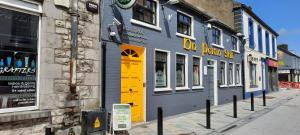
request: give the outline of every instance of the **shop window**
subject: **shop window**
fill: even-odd
[[[153,25],[156,25],[157,23],[157,2],[153,0],[137,0],[137,1],[134,7],[133,8],[133,19],[146,23]]]
[[[236,37],[232,36],[231,38],[233,51],[239,52],[239,50],[238,41]]]
[[[229,85],[234,85],[234,72],[233,71],[234,67],[233,63],[229,63],[229,83],[228,81]]]
[[[168,54],[167,52],[157,51],[155,53],[155,82],[156,88],[167,88],[169,84],[168,83]]]
[[[241,68],[240,64],[236,64],[235,75],[235,79],[236,85],[240,85],[241,83]]]
[[[192,36],[192,17],[180,12],[177,12],[177,32],[181,34],[187,35],[188,36]]]
[[[256,74],[256,64],[250,63],[250,71],[249,69],[250,73],[249,72],[250,76],[250,85],[252,86],[256,86],[257,85]]]
[[[214,27],[212,27],[212,41],[213,45],[220,46],[222,47],[223,46],[222,43],[222,30],[218,28]]]
[[[185,82],[186,76],[186,70],[185,66],[186,62],[185,61],[186,57],[185,55],[177,54],[176,55],[176,87],[182,87],[186,86],[186,80]]]
[[[226,73],[226,63],[222,61],[220,63],[220,79],[219,83],[222,87],[222,85],[226,85],[226,79],[227,81],[226,76],[227,78]]]
[[[32,107],[37,106],[37,69],[38,61],[37,57],[38,53],[38,40],[39,20],[39,16],[29,14],[6,9],[0,7],[0,25],[1,23],[0,32],[0,97],[0,111],[7,109],[7,108],[12,109],[21,110],[26,108],[27,107]],[[19,109],[20,106],[22,109]]]
[[[202,86],[201,82],[202,80],[201,65],[202,67],[201,60],[199,57],[193,57],[193,86]]]

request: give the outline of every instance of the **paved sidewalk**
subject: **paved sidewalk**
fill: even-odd
[[[164,118],[164,135],[195,135],[218,134],[225,133],[232,128],[238,125],[242,125],[248,123],[252,120],[264,114],[269,112],[284,103],[291,99],[296,97],[296,96],[300,95],[300,90],[280,90],[280,91],[268,94],[267,96],[267,106],[265,107],[262,106],[262,97],[255,97],[255,112],[250,111],[250,100],[242,100],[238,102],[238,118],[232,118],[232,103],[227,104],[212,108],[211,113],[212,111],[211,118],[211,129],[205,129],[206,121],[205,109],[187,113]],[[135,126],[129,131],[130,135],[153,135],[157,134],[157,121],[153,121],[141,125]]]

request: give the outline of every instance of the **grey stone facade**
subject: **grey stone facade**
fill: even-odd
[[[101,54],[99,44],[99,29],[100,25],[99,20],[99,14],[94,14],[86,10],[85,4],[86,0],[79,0],[78,5],[79,14],[78,47],[76,81],[76,93],[71,95],[70,88],[70,71],[71,39],[71,17],[69,13],[69,9],[64,7],[62,3],[70,2],[70,0],[37,0],[36,2],[40,3],[42,7],[40,34],[39,68],[38,91],[39,101],[37,104],[39,109],[20,112],[6,113],[0,114],[0,135],[7,135],[13,134],[24,135],[41,135],[45,134],[45,127],[52,127],[52,130],[58,135],[64,135],[68,134],[70,128],[74,128],[76,135],[80,134],[81,110],[98,109],[100,106],[100,91],[101,87],[100,82],[100,65],[101,61],[100,56]],[[99,0],[93,0],[94,2],[99,3]]]

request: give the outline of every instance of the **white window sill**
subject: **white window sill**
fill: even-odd
[[[237,84],[234,86],[240,87],[244,85],[241,84]]]
[[[131,23],[146,27],[152,29],[159,31],[163,30],[162,29],[161,27],[154,25],[149,24],[144,22],[133,19],[130,20]]]
[[[202,86],[193,86],[192,89],[204,89],[204,87]]]
[[[222,45],[220,45],[212,43],[212,46],[219,48],[224,49],[224,46]]]
[[[166,88],[155,88],[154,91],[157,92],[168,91],[172,91],[172,89],[168,87]]]
[[[218,87],[223,88],[225,88],[229,86],[227,85],[221,85]]]
[[[231,50],[236,53],[240,53],[240,51],[235,50]]]
[[[189,38],[190,39],[195,40],[197,39],[193,36],[190,36],[186,35],[176,32],[176,36],[177,36],[185,38]]]
[[[176,90],[189,90],[191,88],[185,87],[176,87]]]
[[[227,86],[229,87],[235,87],[237,85],[232,84],[230,85]]]

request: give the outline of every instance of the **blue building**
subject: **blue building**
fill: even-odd
[[[168,1],[162,0],[138,0],[132,8],[128,9],[124,9],[113,3],[109,0],[103,0],[103,14],[101,28],[101,41],[103,49],[103,102],[106,109],[110,112],[113,104],[122,103],[132,105],[132,122],[142,122],[156,119],[156,108],[160,106],[163,108],[165,116],[179,114],[204,108],[206,99],[211,99],[212,105],[218,105],[232,101],[232,96],[237,95],[238,99],[242,99],[243,95],[242,78],[242,54],[240,50],[241,43],[235,30],[218,20],[199,10],[191,4],[181,1],[176,4],[164,4]]]

